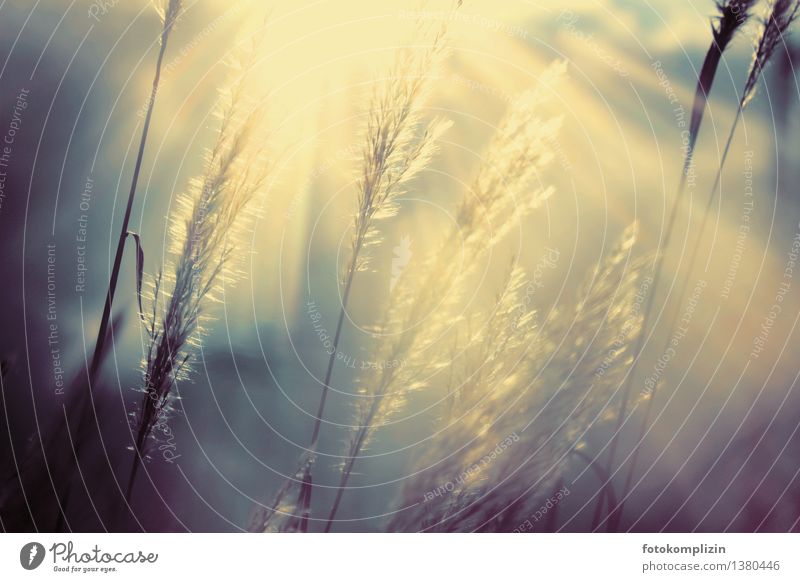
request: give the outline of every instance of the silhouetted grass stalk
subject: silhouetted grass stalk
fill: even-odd
[[[738,124],[746,107],[753,97],[758,81],[776,46],[797,15],[800,0],[776,0],[768,5],[754,51],[753,60],[738,105],[707,202],[696,242],[691,251],[685,278],[682,284],[677,303],[681,305],[688,287],[690,276],[697,258],[701,240],[711,213],[711,208],[720,184],[721,177]],[[638,432],[639,436],[633,450],[620,501],[617,507],[613,507],[608,517],[610,529],[616,530],[621,519],[625,502],[635,471],[640,449],[650,420],[656,386],[649,396],[640,428]],[[652,300],[658,285],[658,277],[663,265],[663,253],[659,259],[653,286],[653,292],[650,297],[645,315],[646,319],[652,307]],[[672,316],[662,352],[667,348],[680,313],[679,308]],[[628,380],[629,385],[635,371],[635,362]]]
[[[90,387],[98,371],[106,341],[113,303],[120,271],[125,243],[129,234],[128,228],[146,144],[160,80],[163,60],[166,51],[168,39],[181,10],[182,0],[167,0],[161,14],[163,25],[155,71],[135,164],[128,198],[118,241],[101,320],[89,372]]]
[[[91,393],[99,369],[106,356],[106,342],[111,334],[111,314],[125,246],[128,236],[134,236],[137,249],[137,284],[139,295],[139,305],[141,309],[141,277],[142,251],[139,236],[128,230],[146,143],[160,80],[163,61],[169,37],[181,10],[183,0],[166,0],[159,12],[162,22],[159,48],[151,90],[136,159],[128,198],[119,237],[94,351],[89,367],[86,389],[76,400],[74,405],[78,408],[74,457],[76,464],[84,446],[88,420],[96,413]],[[59,516],[56,530],[61,531],[64,524],[64,509],[69,503],[71,480],[67,480],[64,491],[59,495]]]
[[[734,37],[737,31],[749,18],[749,11],[756,0],[727,0],[717,3],[718,14],[716,24],[712,26],[712,39],[701,68],[694,97],[688,138],[678,188],[671,207],[663,241],[662,250],[655,259],[653,288],[645,304],[643,330],[635,351],[636,356],[624,385],[615,428],[609,447],[605,471],[611,473],[616,455],[619,438],[627,413],[632,383],[635,377],[640,355],[647,337],[647,328],[653,307],[655,293],[658,288],[663,269],[663,262],[669,246],[679,210],[684,197],[688,175],[693,171],[693,156],[697,138],[704,115],[709,94],[712,88],[722,54]],[[592,529],[597,528],[607,496],[606,490],[600,492],[593,519]]]

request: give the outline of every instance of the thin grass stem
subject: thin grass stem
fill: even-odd
[[[128,234],[128,228],[134,202],[146,144],[160,82],[163,60],[167,47],[169,36],[180,8],[180,1],[175,1],[175,12],[171,17],[165,16],[153,81],[140,140],[125,212],[119,235],[112,269],[101,320],[89,372],[90,383],[96,376],[101,362],[107,336],[116,289],[119,277],[125,244]]]
[[[743,24],[749,19],[754,0],[729,0],[718,3],[719,16],[716,25],[712,27],[712,39],[702,65],[695,92],[690,123],[689,136],[676,195],[672,204],[661,251],[656,258],[652,291],[648,297],[644,313],[643,332],[639,338],[634,360],[626,380],[617,416],[616,427],[610,445],[606,465],[606,472],[611,473],[616,455],[621,431],[624,424],[630,398],[631,389],[647,334],[647,330],[663,269],[664,258],[668,250],[680,206],[685,196],[687,178],[692,170],[694,151],[707,104],[722,54]],[[593,529],[598,526],[606,496],[602,491],[595,510],[592,525]],[[627,487],[623,491],[623,498],[626,491]]]

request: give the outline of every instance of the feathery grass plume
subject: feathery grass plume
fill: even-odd
[[[191,360],[200,343],[208,317],[206,304],[219,300],[221,284],[230,285],[238,276],[239,247],[249,216],[250,202],[263,188],[268,175],[268,165],[255,135],[261,116],[261,106],[248,102],[244,94],[247,75],[252,64],[233,62],[233,66],[244,70],[231,89],[222,91],[216,114],[219,125],[214,146],[207,151],[204,175],[191,181],[189,191],[178,198],[177,211],[171,222],[171,254],[175,261],[155,276],[152,285],[151,312],[144,316],[149,340],[144,361],[144,393],[136,425],[137,434],[128,490],[129,500],[139,464],[147,452],[147,442],[153,428],[165,419],[171,409],[171,392],[176,382],[186,378]]]
[[[706,205],[696,241],[689,258],[686,274],[679,293],[677,303],[682,305],[689,283],[689,277],[695,265],[701,240],[707,224],[733,138],[744,110],[753,98],[760,77],[772,57],[779,42],[783,40],[790,26],[796,20],[800,6],[800,0],[771,0],[766,6],[755,44],[753,57],[745,84],[742,90],[739,102]],[[655,390],[653,390],[647,402],[639,432],[639,437],[631,454],[631,458],[621,498],[617,507],[613,508],[608,517],[610,528],[616,529],[621,519],[625,502],[635,471],[642,442],[645,437],[651,413]],[[666,350],[680,313],[676,309],[671,318],[664,346]],[[654,294],[657,283],[657,279],[654,284]],[[649,313],[649,306],[645,318]]]
[[[516,224],[515,216],[519,219],[544,202],[553,192],[552,188],[538,189],[531,194],[529,188],[536,185],[536,180],[544,169],[553,159],[553,143],[562,122],[562,116],[542,121],[540,109],[548,100],[553,87],[566,75],[566,61],[555,61],[545,69],[534,88],[523,93],[515,99],[510,110],[499,125],[485,152],[482,164],[468,194],[460,206],[457,217],[458,228],[453,231],[453,236],[462,236],[465,251],[474,246],[481,246],[495,242],[500,239]]]
[[[753,58],[746,83],[742,93],[740,104],[740,109],[744,109],[754,96],[758,81],[764,69],[772,57],[779,42],[783,41],[790,25],[796,20],[800,6],[800,0],[772,0],[769,4],[763,17],[758,35]]]
[[[445,51],[443,31],[439,31],[434,38],[429,48],[421,54],[411,49],[401,50],[394,68],[386,82],[375,95],[369,110],[361,175],[358,185],[358,209],[353,219],[350,258],[340,282],[345,289],[333,346],[335,352],[347,306],[347,301],[355,273],[366,270],[370,247],[378,242],[377,222],[395,215],[398,209],[396,199],[402,192],[401,187],[427,166],[436,150],[436,142],[450,124],[438,119],[426,124],[422,120],[420,105],[424,96],[426,79]],[[311,449],[316,444],[331,374],[336,357],[335,353],[330,358],[319,409],[314,428]]]
[[[441,420],[443,425],[430,439],[402,491],[397,513],[388,526],[391,531],[510,531],[534,511],[568,469],[570,457],[581,448],[588,429],[609,417],[604,412],[631,359],[631,348],[641,329],[641,316],[636,299],[644,262],[630,260],[635,237],[635,227],[628,228],[616,248],[594,269],[573,308],[559,308],[539,329],[524,304],[525,273],[517,267],[508,279],[483,330],[469,341],[475,342],[478,350],[466,351],[457,407]]]
[[[689,140],[685,157],[682,179],[683,184],[689,166],[708,98],[713,84],[721,57],[723,53],[737,32],[750,18],[750,11],[757,0],[725,0],[716,2],[718,14],[712,27],[712,40],[701,68],[695,93],[689,132]]]
[[[365,373],[357,381],[358,399],[356,421],[343,467],[335,499],[325,527],[330,530],[355,462],[377,428],[387,423],[393,414],[402,407],[409,393],[424,386],[426,377],[447,365],[439,339],[458,315],[457,306],[466,284],[483,256],[512,227],[550,196],[553,188],[540,186],[536,180],[552,158],[552,144],[561,119],[541,120],[539,111],[554,83],[564,75],[566,63],[558,61],[549,66],[543,74],[536,88],[522,95],[501,122],[468,194],[463,200],[457,213],[457,224],[446,236],[437,253],[428,260],[406,268],[389,297],[389,305],[378,330],[372,361],[402,361],[403,365]]]
[[[160,37],[160,43],[154,76],[141,136],[127,203],[116,251],[102,316],[89,373],[91,386],[91,381],[95,378],[101,362],[103,358],[115,293],[120,271],[125,243],[129,234],[128,228],[143,158],[146,143],[160,81],[163,60],[166,50],[169,37],[182,10],[183,0],[161,0],[152,2],[162,21],[162,31]]]
[[[289,529],[307,530],[313,484],[312,471],[316,449],[346,313],[351,289],[356,273],[366,270],[368,264],[369,248],[379,242],[377,223],[395,215],[398,209],[396,200],[405,185],[427,166],[437,149],[437,142],[450,123],[440,119],[425,121],[422,114],[422,105],[426,96],[428,80],[446,54],[446,28],[443,26],[434,31],[424,50],[408,47],[398,51],[394,65],[387,78],[374,92],[367,117],[361,173],[358,182],[357,208],[353,219],[350,257],[341,278],[343,290],[342,301],[309,448],[303,460],[302,483],[298,499],[300,517],[288,525]],[[429,33],[419,24],[418,35],[423,38]]]
[[[463,319],[459,323],[466,330],[456,336],[456,346],[460,338],[467,338],[466,346],[459,350],[455,350],[449,364],[452,373],[448,379],[448,395],[450,399],[447,419],[452,420],[469,410],[483,396],[482,387],[501,384],[505,375],[509,374],[508,363],[518,364],[525,352],[534,342],[532,335],[536,330],[534,311],[525,309],[519,298],[523,289],[527,284],[524,270],[518,266],[514,266],[503,281],[492,310],[483,324],[476,327],[473,318]]]

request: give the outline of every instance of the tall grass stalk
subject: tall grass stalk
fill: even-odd
[[[367,269],[369,248],[379,242],[377,223],[395,215],[398,209],[396,200],[405,185],[426,167],[436,150],[436,142],[450,124],[442,120],[423,122],[421,106],[426,95],[427,81],[446,53],[445,28],[441,27],[433,36],[428,47],[422,51],[410,48],[399,51],[393,68],[382,86],[373,96],[365,129],[366,139],[358,188],[357,210],[353,219],[350,257],[341,280],[344,291],[311,438],[301,473],[302,481],[298,498],[299,520],[291,521],[289,528],[307,532],[313,488],[313,464],[331,382],[351,290],[356,274]]]
[[[682,192],[688,170],[708,100],[722,55],[739,30],[746,24],[751,15],[751,9],[757,0],[725,0],[717,2],[717,14],[712,30],[712,39],[702,65],[694,97],[687,149],[685,157],[679,192]]]
[[[169,37],[180,14],[183,0],[161,0],[161,4],[156,4],[162,23],[162,29],[159,49],[152,86],[145,117],[127,202],[117,246],[101,320],[89,372],[90,384],[95,379],[100,365],[107,337],[113,303],[120,271],[125,243],[129,234],[128,228],[143,158],[146,143],[159,86],[163,60],[166,50]]]
[[[175,261],[155,276],[152,285],[151,312],[145,316],[148,344],[144,362],[144,392],[136,425],[136,436],[127,494],[130,501],[138,469],[147,453],[147,443],[155,425],[165,422],[171,408],[171,393],[176,383],[187,376],[192,358],[202,338],[207,315],[207,304],[219,300],[222,284],[231,285],[239,275],[237,265],[242,234],[252,199],[263,189],[268,173],[263,148],[256,140],[255,133],[259,125],[262,109],[261,105],[248,103],[243,90],[253,61],[235,66],[245,69],[232,88],[223,92],[217,109],[218,129],[215,144],[207,153],[205,174],[191,182],[188,192],[178,198],[178,210],[171,223],[171,254]]]
[[[403,367],[385,367],[376,374],[367,373],[358,378],[358,398],[356,422],[341,472],[334,502],[325,525],[326,532],[331,529],[355,463],[376,429],[385,424],[403,404],[411,392],[425,385],[425,378],[446,366],[440,339],[450,324],[458,318],[457,306],[470,276],[483,256],[523,217],[542,204],[553,193],[551,188],[534,186],[535,180],[552,158],[552,143],[561,119],[543,121],[538,114],[547,92],[564,73],[565,63],[557,62],[546,70],[537,89],[521,96],[501,123],[487,150],[484,162],[457,213],[457,223],[447,235],[437,253],[418,267],[406,268],[389,298],[390,302],[375,341],[373,361],[403,361]]]
[[[611,473],[616,455],[620,433],[624,424],[628,408],[631,388],[646,337],[646,332],[654,304],[654,296],[658,288],[663,269],[663,262],[669,247],[680,207],[685,195],[687,179],[694,169],[694,151],[710,93],[722,55],[737,33],[750,18],[750,11],[757,0],[724,0],[717,3],[717,14],[712,25],[712,39],[702,65],[694,96],[688,137],[677,192],[672,204],[666,228],[661,251],[656,258],[654,268],[654,283],[645,308],[644,325],[645,332],[640,337],[636,352],[637,353],[626,381],[617,415],[616,426],[609,447],[605,469],[607,473]],[[604,489],[599,495],[593,519],[592,530],[598,525],[608,493]]]
[[[582,448],[589,429],[611,418],[602,413],[631,361],[633,344],[642,327],[635,298],[645,262],[630,259],[636,235],[634,227],[628,229],[610,254],[591,272],[572,307],[556,309],[543,327],[536,325],[533,313],[525,309],[523,292],[526,280],[524,272],[517,267],[508,278],[484,327],[467,337],[475,349],[464,352],[463,369],[457,387],[457,403],[434,434],[404,486],[396,515],[389,525],[391,531],[509,531],[520,525],[520,516],[531,515],[564,476],[573,455]]]
[[[140,288],[141,276],[142,252],[138,235],[130,232],[128,228],[154,107],[160,81],[162,66],[167,47],[168,40],[182,9],[183,0],[161,0],[154,4],[162,23],[162,28],[159,40],[159,48],[151,90],[136,159],[125,211],[116,250],[102,315],[94,350],[89,366],[86,388],[71,404],[77,411],[70,414],[76,417],[76,434],[74,455],[76,464],[86,442],[86,434],[89,428],[88,423],[94,409],[94,403],[91,393],[99,369],[107,354],[106,342],[111,334],[111,314],[125,246],[128,236],[135,237],[137,249],[137,280]],[[56,528],[59,532],[64,524],[64,511],[69,503],[71,479],[69,477],[59,495],[59,518]],[[81,382],[76,382],[73,386],[79,386]]]
[[[751,65],[723,151],[708,198],[704,211],[696,242],[693,246],[688,263],[685,277],[678,295],[678,305],[682,304],[697,257],[701,240],[711,214],[711,208],[720,185],[721,177],[738,124],[747,106],[754,96],[759,78],[773,55],[778,43],[782,41],[789,27],[796,18],[800,7],[800,0],[774,0],[768,4],[758,33]],[[616,529],[621,518],[625,502],[635,471],[640,449],[649,425],[655,391],[655,386],[646,405],[642,421],[625,480],[621,498],[617,507],[613,508],[608,517],[610,528]],[[678,308],[671,318],[662,352],[667,348],[680,313]],[[654,290],[658,284],[654,281]]]

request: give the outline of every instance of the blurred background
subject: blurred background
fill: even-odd
[[[397,48],[412,41],[415,11],[440,19],[449,2],[189,0],[168,46],[131,225],[143,238],[146,273],[156,272],[169,248],[167,222],[190,178],[199,173],[214,130],[213,106],[228,78],[230,54],[256,35],[264,35],[255,78],[268,112],[263,142],[274,164],[248,241],[242,280],[224,290],[190,381],[180,383],[178,411],[169,421],[178,458],[168,464],[158,456],[144,466],[132,528],[153,531],[240,531],[258,502],[269,501],[307,445],[328,359],[307,308],[313,300],[328,331],[334,329],[340,303],[338,275],[348,255],[363,127],[373,81],[386,74]],[[554,90],[544,115],[563,116],[554,162],[540,180],[555,187],[555,194],[493,251],[485,272],[486,294],[514,254],[528,270],[558,251],[543,273],[535,305],[542,313],[574,298],[574,290],[634,220],[640,226],[636,250],[644,255],[660,249],[683,158],[679,107],[689,116],[698,72],[711,38],[712,0],[646,1],[555,0],[498,2],[466,0],[449,25],[451,53],[431,84],[425,112],[454,120],[432,165],[406,190],[398,216],[380,225],[383,240],[354,290],[340,350],[361,362],[390,287],[394,249],[404,244],[414,261],[427,257],[477,168],[492,130],[520,92],[532,87],[551,61],[566,59],[569,74]],[[686,336],[665,368],[622,527],[639,531],[797,531],[800,515],[800,441],[797,436],[799,284],[785,271],[798,250],[798,84],[791,60],[798,55],[792,36],[781,42],[733,141],[710,226],[698,243],[699,225],[752,55],[753,20],[724,54],[696,151],[696,181],[678,218],[636,384],[652,372],[666,335],[681,278],[707,282]],[[0,355],[4,362],[0,460],[11,471],[30,435],[61,414],[67,382],[91,357],[152,80],[161,24],[148,0],[105,1],[73,0],[8,0],[0,5],[0,131],[6,138],[0,217],[2,262]],[[128,249],[115,305],[124,318],[113,336],[113,355],[104,366],[98,401],[104,417],[103,471],[88,487],[90,498],[126,479],[131,438],[127,416],[136,408],[144,337],[136,313],[134,254]],[[435,396],[423,394],[394,425],[380,432],[353,476],[340,513],[339,531],[379,531],[408,470],[410,458],[431,429],[428,406]],[[337,367],[317,463],[318,507],[330,504],[352,412],[353,368]],[[590,531],[595,476],[577,470],[568,479],[574,493],[560,508],[563,529]],[[85,504],[68,517],[75,530],[103,529],[103,510]],[[587,444],[587,455],[598,453],[612,436],[610,427],[598,427]],[[639,421],[637,416],[622,432],[620,450],[631,451]],[[692,273],[686,273],[686,254],[699,243],[701,257]],[[776,318],[769,317],[782,283],[790,283]],[[64,378],[53,372],[55,347]],[[764,349],[754,356],[754,341],[761,336]]]

